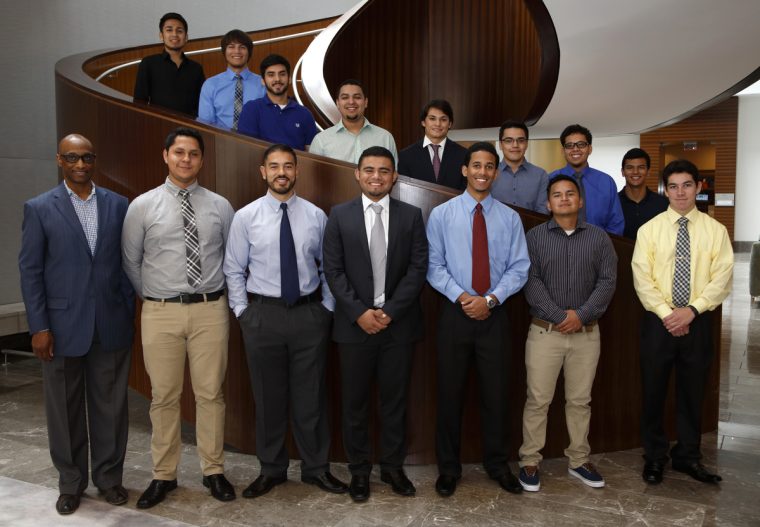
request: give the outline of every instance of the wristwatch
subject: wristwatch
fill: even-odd
[[[487,295],[483,298],[485,298],[488,309],[492,309],[498,305],[498,302],[496,298],[492,295]]]

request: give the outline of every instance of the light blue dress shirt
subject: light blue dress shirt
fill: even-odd
[[[236,212],[230,230],[223,269],[227,280],[229,305],[239,317],[248,305],[247,292],[275,298],[281,298],[280,249],[280,226],[282,218],[281,202],[268,193]],[[327,217],[323,211],[308,201],[293,195],[286,203],[295,246],[301,297],[313,293],[321,284],[323,304],[330,312],[334,310],[335,302],[322,272],[322,243]]]
[[[198,120],[216,126],[231,129],[233,124],[234,102],[236,79],[236,73],[228,68],[226,71],[207,79],[201,89],[198,112]],[[243,80],[243,103],[263,97],[265,92],[261,77],[246,68],[240,74]]]
[[[427,235],[429,243],[429,263],[427,277],[429,284],[453,302],[464,292],[478,296],[472,286],[472,229],[474,213],[477,201],[466,191],[433,209],[427,222]],[[481,202],[486,223],[490,272],[490,290],[485,294],[493,294],[501,304],[509,297],[521,290],[527,281],[530,264],[523,226],[518,214],[510,208],[489,195]]]

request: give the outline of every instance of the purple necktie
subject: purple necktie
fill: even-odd
[[[433,149],[433,157],[432,161],[435,179],[437,183],[439,176],[441,162],[439,154],[440,144],[429,144]]]

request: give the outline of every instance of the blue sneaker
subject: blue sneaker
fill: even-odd
[[[573,476],[581,480],[585,484],[594,488],[601,488],[605,486],[605,482],[602,476],[597,471],[593,465],[589,462],[575,468],[569,468],[568,471],[569,475]]]
[[[538,468],[534,465],[529,465],[521,468],[519,474],[519,482],[525,491],[536,492],[540,490],[540,482]]]

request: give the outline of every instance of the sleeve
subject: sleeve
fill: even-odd
[[[410,177],[414,177],[410,173],[410,168],[407,161],[406,156],[402,159],[399,154],[397,170],[398,174]]]
[[[214,87],[211,78],[203,83],[200,94],[198,113],[198,121],[213,125],[217,123],[214,105]]]
[[[234,209],[227,199],[222,198],[221,210],[220,211],[220,216],[222,219],[222,230],[225,243],[226,243],[229,235],[231,226],[235,213]]]
[[[21,249],[19,255],[19,268],[22,294],[30,333],[31,334],[50,328],[47,313],[46,289],[44,279],[44,260],[47,243],[46,235],[37,211],[30,203],[25,203],[23,214]]]
[[[444,238],[446,229],[443,216],[445,213],[444,209],[437,207],[431,213],[428,220],[427,229],[427,236],[429,248],[429,257],[428,264],[427,279],[431,286],[449,299],[452,303],[456,302],[459,297],[465,290],[462,286],[457,283],[449,271],[446,260],[446,249]]]
[[[585,303],[575,310],[583,324],[587,324],[601,317],[606,310],[615,292],[617,269],[617,255],[610,239],[606,234],[600,232],[598,249],[595,253],[594,262],[596,270],[596,279],[594,289]]]
[[[655,313],[661,320],[672,312],[664,296],[656,284],[655,277],[654,244],[652,238],[652,228],[647,228],[647,223],[638,230],[638,232],[631,263],[635,290],[645,310]],[[652,227],[652,222],[648,222],[649,227]]]
[[[618,194],[617,187],[610,176],[609,206],[607,226],[606,230],[611,233],[622,236],[624,231],[624,218]]]
[[[403,314],[412,304],[418,300],[421,290],[425,283],[428,266],[428,244],[421,210],[415,209],[410,232],[405,234],[411,237],[411,247],[409,261],[405,274],[397,284],[391,297],[383,306],[383,310],[393,319]]]
[[[234,311],[236,317],[239,317],[248,305],[246,286],[246,273],[249,261],[250,244],[243,214],[235,214],[230,226],[226,244],[223,271],[225,275],[228,292],[228,300],[230,308]]]
[[[336,302],[327,282],[324,271],[324,265],[323,261],[324,257],[323,253],[324,247],[324,236],[327,220],[326,214],[320,209],[319,213],[320,233],[319,252],[318,271],[321,284],[321,288],[324,307],[331,311],[334,311]]]
[[[309,146],[318,132],[317,126],[312,113],[307,109],[305,109],[308,116],[308,118],[305,123],[304,138],[304,142],[305,148]]]
[[[134,313],[135,309],[135,292],[131,282],[125,272],[122,261],[122,266],[120,278],[120,288],[122,296],[131,313]],[[126,198],[121,198],[119,206],[119,214],[118,218],[120,223],[120,230],[123,234],[123,224],[127,209],[128,209],[128,202]]]
[[[150,81],[148,68],[145,58],[139,64],[133,92],[133,100],[135,101],[150,102]]]
[[[530,262],[529,275],[524,290],[525,297],[529,305],[544,316],[547,321],[556,324],[561,323],[567,316],[566,312],[559,306],[555,303],[542,278],[542,271],[540,254],[537,239],[536,231],[532,231],[527,234],[526,240]]]
[[[723,225],[718,224],[716,234],[712,248],[710,271],[710,280],[697,298],[690,304],[701,313],[713,310],[725,300],[731,290],[732,274],[734,262],[734,257],[731,242],[726,229]]]
[[[395,140],[390,132],[388,132],[387,142],[388,142],[387,148],[390,150],[393,155],[395,161],[397,166],[399,158],[395,142]]]
[[[504,303],[506,299],[521,290],[527,281],[530,264],[524,230],[521,220],[517,214],[513,213],[511,217],[510,240],[504,240],[508,242],[506,259],[507,264],[504,272],[498,283],[492,289],[490,293],[496,296],[500,303]]]
[[[534,206],[533,210],[540,213],[549,215],[549,211],[547,207],[547,199],[546,190],[548,186],[549,179],[548,175],[544,169],[540,176],[540,180],[539,187]]]
[[[197,69],[196,70],[196,77],[192,95],[193,99],[195,102],[193,110],[194,111],[193,115],[194,119],[198,114],[199,101],[202,89],[205,82],[205,75],[202,66],[196,62]]]
[[[256,138],[260,138],[260,134],[258,117],[253,100],[244,103],[238,122],[238,127],[237,129],[238,133],[250,136]]]
[[[128,208],[124,220],[122,231],[122,263],[124,271],[129,279],[136,293],[142,298],[143,294],[141,275],[144,247],[145,230],[143,225],[144,213],[142,209],[141,202],[136,200]]]
[[[323,242],[323,269],[330,290],[335,299],[336,305],[344,311],[349,319],[354,322],[369,308],[359,298],[346,273],[345,264],[345,253],[347,249],[344,245],[341,231],[340,220],[334,210],[327,220]]]

